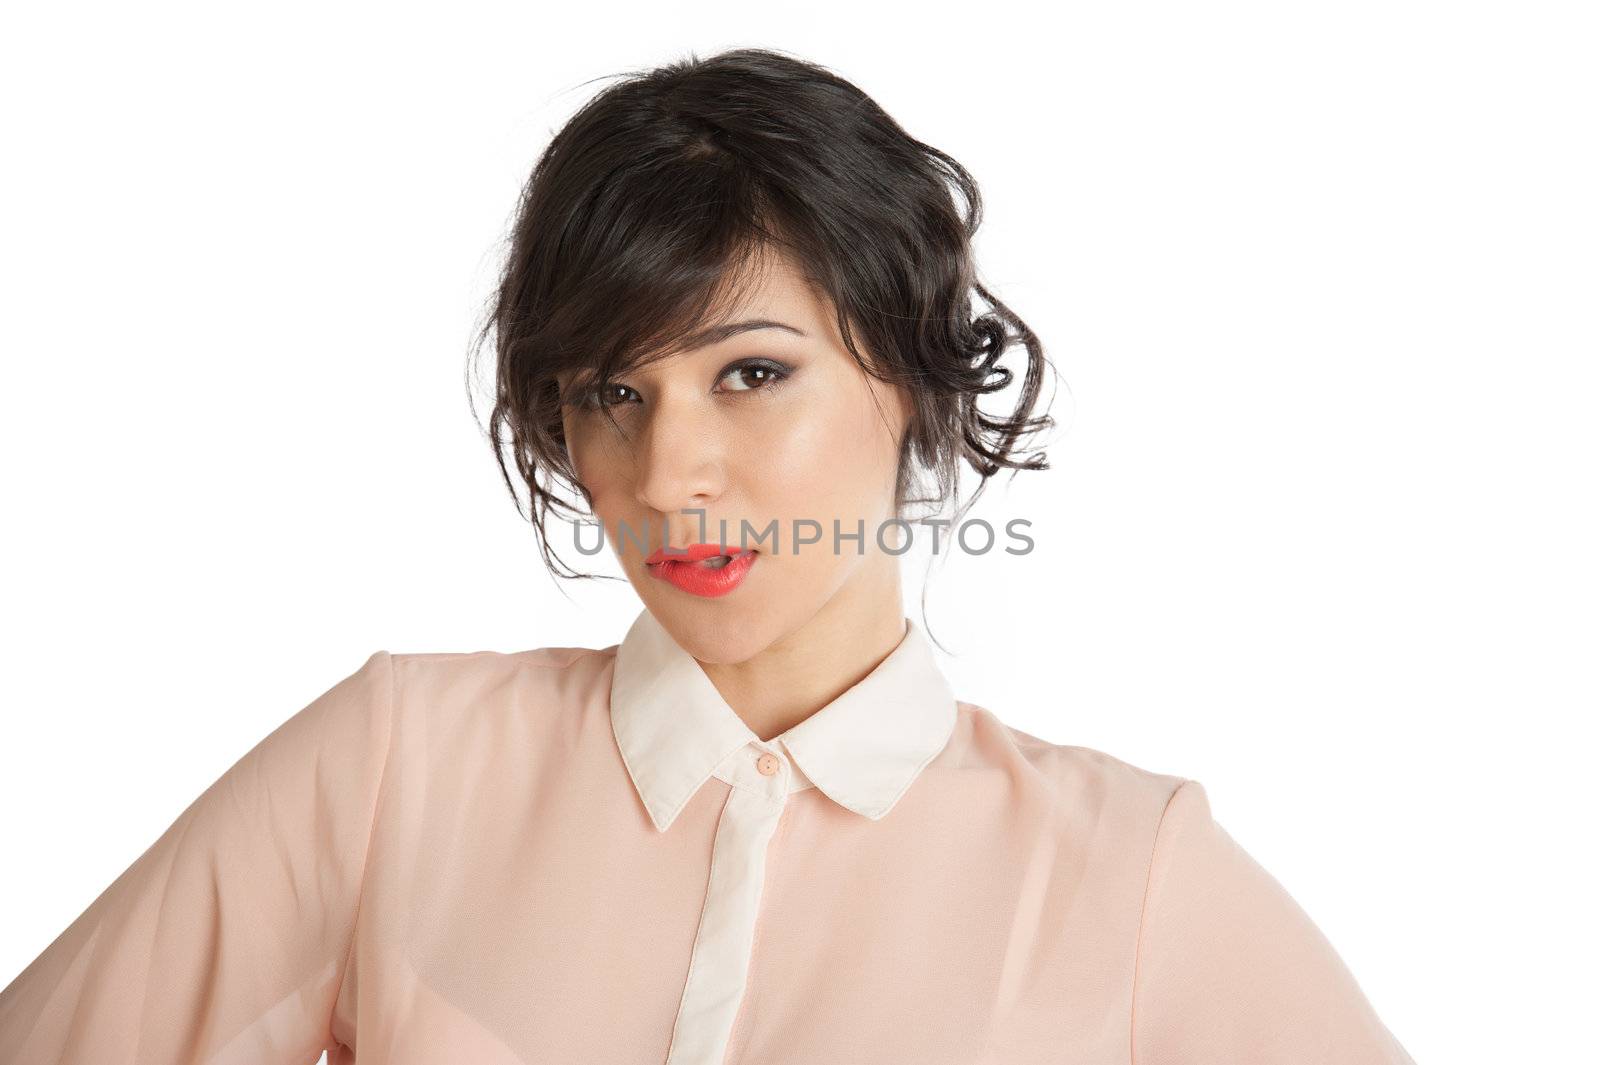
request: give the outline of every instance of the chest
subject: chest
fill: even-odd
[[[474,794],[434,795],[381,845],[358,942],[355,1060],[417,1065],[460,1060],[488,1065],[556,1061],[713,1065],[870,1062],[876,1065],[1126,1061],[1137,901],[1104,890],[1100,851],[1020,814],[1016,795],[950,788],[935,775],[882,821],[862,819],[811,787],[775,805],[714,779],[694,794],[666,832],[655,831],[624,787],[595,793],[567,786],[544,795],[498,796],[492,783]]]

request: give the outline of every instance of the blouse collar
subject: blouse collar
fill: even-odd
[[[686,803],[723,764],[752,742],[762,749],[782,747],[805,777],[838,804],[874,821],[886,815],[931,759],[945,747],[957,720],[956,699],[919,624],[906,616],[906,633],[895,649],[868,675],[825,706],[765,744],[729,706],[699,664],[646,608],[640,613],[617,648],[610,698],[611,723],[625,766],[657,830],[666,831]],[[808,785],[799,779],[792,790]]]

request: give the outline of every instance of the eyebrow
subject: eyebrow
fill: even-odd
[[[690,348],[713,345],[747,332],[763,329],[777,329],[802,337],[808,336],[802,330],[782,322],[768,319],[752,319],[733,323],[727,323],[700,330],[692,334],[683,341],[683,347]]]

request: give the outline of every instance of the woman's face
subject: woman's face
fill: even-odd
[[[573,398],[570,375],[561,379],[564,430],[571,460],[626,574],[646,606],[688,651],[705,662],[743,662],[817,616],[845,622],[853,605],[893,595],[888,610],[900,614],[897,558],[879,547],[879,528],[892,517],[899,448],[910,414],[901,391],[865,375],[843,344],[832,309],[782,257],[771,257],[758,282],[726,321],[775,323],[681,351]],[[751,548],[755,554],[739,583],[721,595],[705,595],[663,578],[664,567],[645,561],[665,544],[678,551],[698,543]],[[894,548],[898,531],[890,525],[882,542]],[[599,408],[603,403],[615,414],[615,427]]]

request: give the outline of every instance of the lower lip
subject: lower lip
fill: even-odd
[[[713,569],[691,562],[668,560],[647,567],[653,576],[667,581],[679,589],[701,597],[714,598],[728,594],[739,586],[755,561],[756,552],[744,551],[719,569]]]

